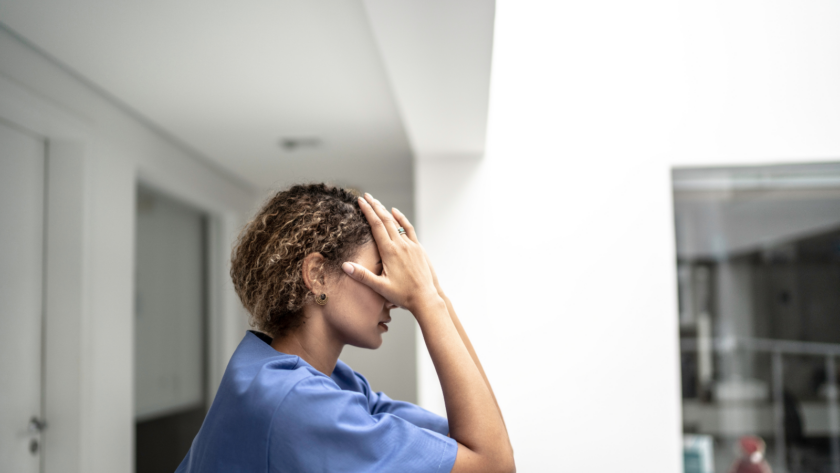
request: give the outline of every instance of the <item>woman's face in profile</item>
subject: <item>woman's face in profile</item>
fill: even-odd
[[[386,300],[380,295],[367,286],[340,273],[332,277],[328,294],[329,298],[328,302],[324,307],[324,314],[326,321],[343,343],[363,348],[375,349],[382,345],[382,334],[388,330],[387,323],[391,321],[390,310],[396,306]],[[380,256],[375,242],[371,241],[362,246],[351,261],[363,266],[375,274],[380,275],[383,269]]]

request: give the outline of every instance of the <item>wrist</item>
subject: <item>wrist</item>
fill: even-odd
[[[427,319],[442,313],[447,313],[446,304],[442,296],[435,292],[427,295],[418,299],[416,303],[412,305],[409,309],[418,321],[419,323],[423,319]]]

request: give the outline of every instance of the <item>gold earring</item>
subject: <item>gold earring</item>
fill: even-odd
[[[327,304],[327,302],[328,298],[326,294],[322,293],[320,296],[316,296],[315,298],[315,302],[319,305],[323,306]]]

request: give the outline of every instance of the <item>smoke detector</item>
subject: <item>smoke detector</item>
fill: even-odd
[[[279,145],[284,151],[291,152],[308,149],[313,149],[317,148],[322,144],[322,140],[317,137],[286,137],[279,140]]]

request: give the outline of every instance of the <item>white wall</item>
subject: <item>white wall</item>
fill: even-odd
[[[134,227],[137,180],[208,212],[213,217],[211,241],[212,286],[211,320],[213,387],[217,384],[228,358],[243,334],[245,318],[226,274],[230,245],[239,228],[255,205],[257,196],[252,188],[211,167],[204,160],[8,33],[0,28],[0,119],[48,139],[48,148],[46,394],[45,472],[128,472],[133,470],[134,427],[133,326]]]
[[[416,165],[418,228],[484,364],[506,417],[520,471],[599,471],[674,472],[682,469],[675,263],[670,172],[671,167],[840,160],[840,28],[840,6],[836,2],[744,1],[717,2],[648,0],[633,3],[613,0],[585,2],[497,2],[487,146],[483,160],[419,159]],[[427,360],[420,354],[420,402],[440,410],[439,388]]]

